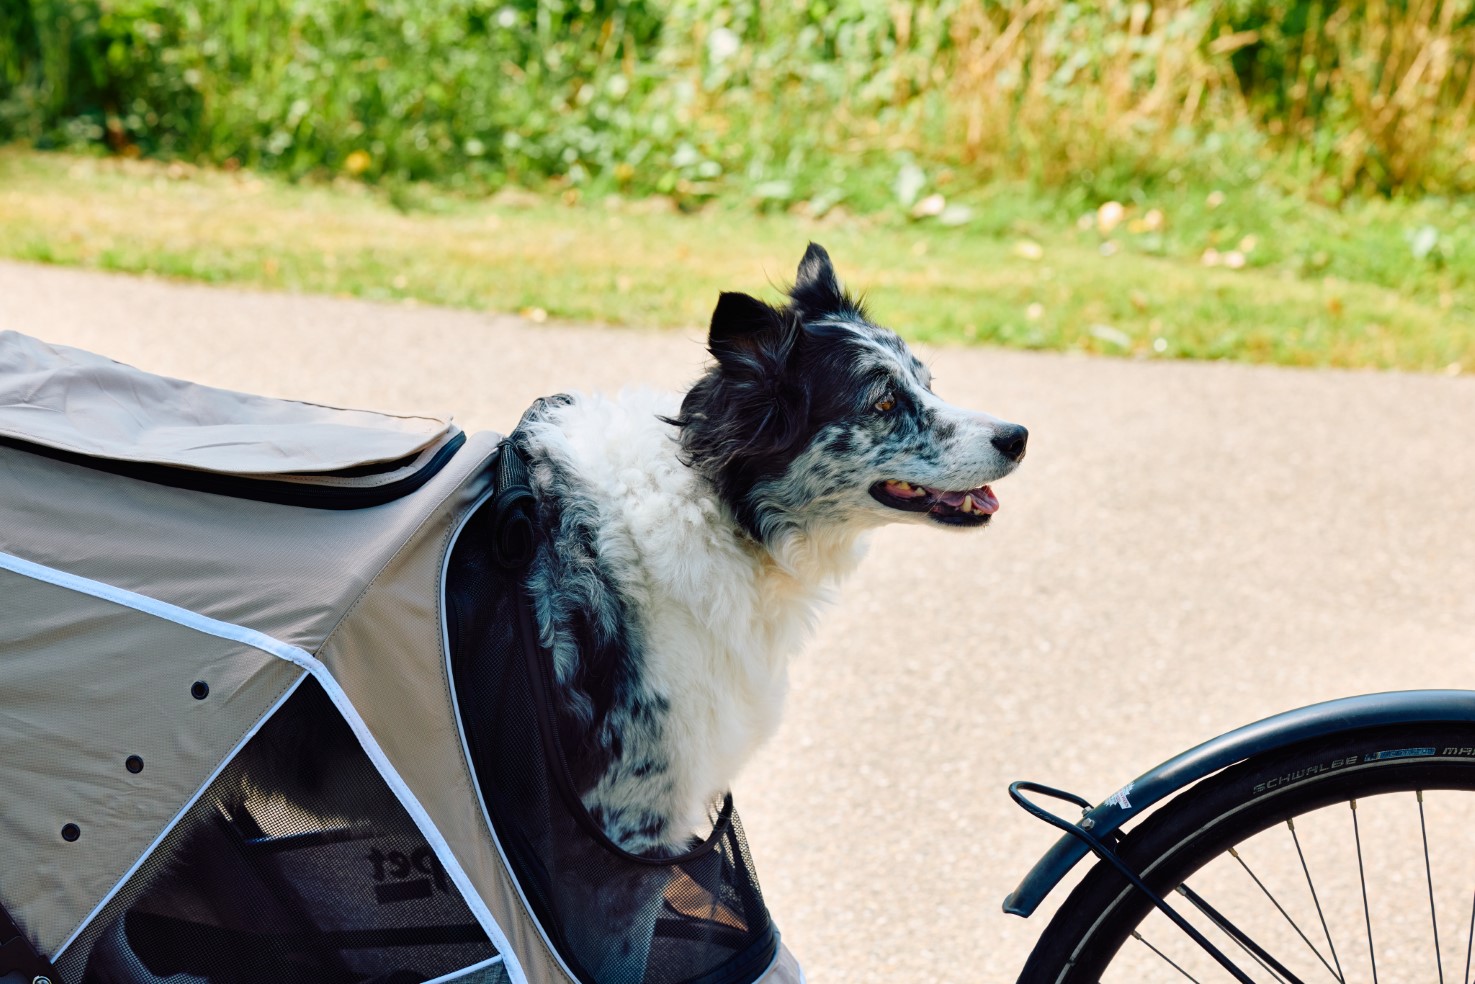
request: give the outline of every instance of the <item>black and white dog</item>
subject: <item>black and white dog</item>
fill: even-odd
[[[542,640],[553,655],[557,723],[576,789],[606,836],[628,852],[663,858],[684,852],[742,766],[777,727],[789,663],[830,590],[855,567],[866,531],[899,519],[965,529],[986,526],[999,503],[988,484],[1012,472],[1025,455],[1025,428],[949,405],[930,392],[928,372],[895,333],[876,325],[840,286],[825,250],[811,244],[783,308],[737,293],[722,293],[712,317],[709,346],[715,362],[685,396],[633,393],[618,399],[560,396],[536,403],[513,434],[537,492],[539,539],[526,584]],[[321,768],[322,762],[355,762],[356,740],[320,694],[321,711],[272,719],[233,768],[235,785],[218,792],[216,808],[238,817],[252,797],[273,811],[330,819],[381,816],[387,792],[359,771]],[[643,981],[671,873],[662,865],[634,865],[598,879],[579,880],[580,870],[597,870],[602,847],[557,829],[540,846],[551,871],[573,874],[559,884],[565,935],[593,981]],[[134,937],[120,916],[93,951],[83,984],[256,981],[253,953],[207,947],[172,947],[170,935]],[[199,822],[148,884],[166,914],[197,880],[224,878],[237,848],[219,823]],[[223,909],[258,904],[241,892],[223,898]],[[307,949],[297,980],[316,980]]]
[[[1026,454],[1026,428],[948,404],[931,392],[929,372],[895,333],[877,325],[839,283],[825,250],[811,243],[783,308],[737,293],[722,293],[711,319],[709,348],[715,362],[683,398],[641,392],[614,399],[563,396],[540,401],[515,433],[539,497],[540,538],[529,581],[539,630],[553,655],[560,730],[583,802],[611,839],[628,851],[657,855],[681,852],[750,756],[776,730],[786,689],[787,667],[831,589],[855,567],[866,531],[899,519],[966,530],[984,527],[1000,505],[989,485],[1013,471]]]

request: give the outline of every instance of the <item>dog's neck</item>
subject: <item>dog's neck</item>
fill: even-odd
[[[801,584],[836,586],[855,570],[866,551],[867,541],[864,530],[838,530],[816,535],[805,531],[793,530],[770,544],[762,544],[750,538],[745,538],[751,551],[759,558],[767,577],[790,580]]]

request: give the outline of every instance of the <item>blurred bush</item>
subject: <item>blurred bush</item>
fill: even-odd
[[[1253,179],[1269,166],[1338,195],[1475,191],[1475,0],[1373,0],[1353,5],[1314,0],[1101,0],[922,0],[736,0],[0,0],[0,139],[23,139],[40,146],[106,145],[111,151],[256,167],[295,175],[334,174],[484,187],[545,181],[692,198],[739,192],[763,206],[912,203],[936,182],[975,186],[1000,178],[1082,187],[1107,195],[1158,181]]]
[[[1470,0],[1371,0],[1343,4],[1330,0],[1229,0],[1219,19],[1225,30],[1209,48],[1228,53],[1236,78],[1254,115],[1279,146],[1289,149],[1314,173],[1327,176],[1344,192],[1353,190],[1462,192],[1475,188],[1475,3]]]
[[[588,123],[613,116],[620,101],[611,93],[589,114],[592,90],[626,75],[626,62],[659,34],[660,24],[641,3],[535,2],[491,4],[467,0],[0,0],[0,138],[25,137],[42,146],[105,141],[115,151],[236,163],[299,174],[322,170],[413,179],[497,175],[509,167],[547,176],[568,171],[567,150],[587,141]]]

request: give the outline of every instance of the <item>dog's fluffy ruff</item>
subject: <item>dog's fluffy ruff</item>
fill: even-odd
[[[681,461],[676,427],[665,421],[680,409],[677,395],[629,390],[616,399],[579,395],[549,402],[519,429],[545,509],[544,520],[557,519],[560,529],[535,560],[532,589],[543,641],[553,653],[559,688],[577,693],[580,660],[637,657],[640,671],[624,682],[626,708],[584,705],[573,712],[618,759],[584,794],[585,804],[618,843],[630,850],[678,849],[703,822],[706,809],[777,726],[787,684],[787,658],[800,647],[834,582],[854,568],[861,552],[854,532],[816,539],[796,534],[764,547],[745,534],[710,484]],[[579,597],[608,618],[624,618],[624,626],[596,626],[615,652],[581,652],[573,633],[559,630]],[[571,494],[590,509],[571,516]]]

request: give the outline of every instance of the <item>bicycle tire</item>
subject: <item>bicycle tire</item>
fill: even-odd
[[[1282,824],[1318,814],[1318,822],[1343,803],[1351,804],[1368,939],[1367,950],[1375,962],[1374,930],[1363,868],[1363,847],[1356,820],[1357,802],[1389,794],[1417,792],[1420,830],[1423,826],[1425,791],[1475,792],[1475,721],[1384,727],[1313,740],[1253,757],[1204,780],[1174,798],[1121,838],[1116,853],[1156,892],[1181,912],[1188,910],[1212,931],[1212,924],[1176,889],[1215,863],[1243,865],[1242,845]],[[1144,919],[1168,921],[1108,862],[1100,861],[1088,872],[1051,919],[1018,979],[1021,984],[1072,984],[1118,979],[1106,976]],[[1283,980],[1225,933],[1215,943],[1255,980]],[[1346,979],[1315,887],[1309,892],[1336,966],[1331,979]],[[1200,980],[1164,958],[1162,980]],[[1304,932],[1302,938],[1331,972],[1332,964]],[[1424,868],[1430,872],[1428,833],[1424,832]],[[1462,958],[1466,949],[1462,915],[1458,943]],[[1434,876],[1430,874],[1428,906],[1434,908]],[[1303,854],[1301,862],[1308,885],[1314,880]],[[1459,800],[1468,816],[1475,797]],[[1231,980],[1231,975],[1220,968],[1212,980]],[[1475,912],[1471,912],[1470,933],[1475,942]],[[1128,980],[1150,980],[1138,970]]]

